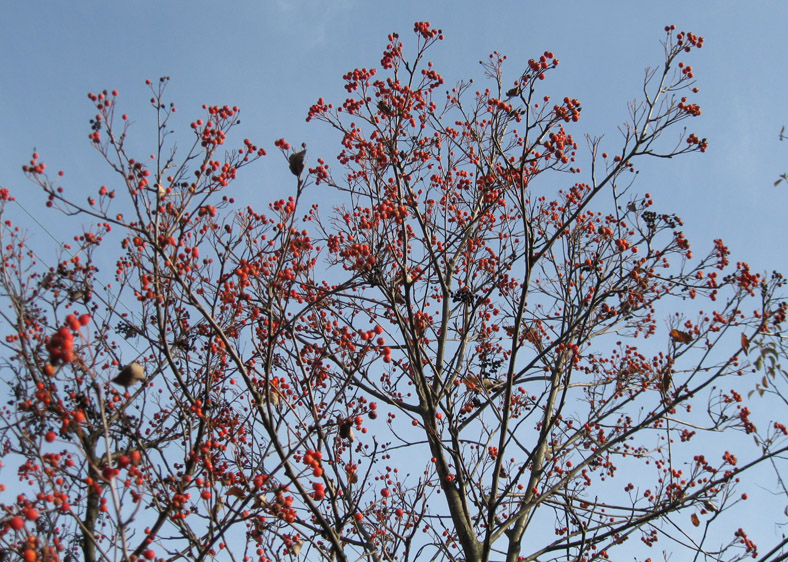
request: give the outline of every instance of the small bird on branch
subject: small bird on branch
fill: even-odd
[[[112,382],[116,384],[127,388],[134,385],[139,382],[144,382],[146,379],[146,375],[143,366],[137,362],[132,362],[124,367],[116,377],[112,379]]]
[[[342,439],[346,439],[351,443],[355,441],[355,436],[353,430],[353,423],[351,419],[346,419],[338,421],[339,429],[339,435]]]
[[[304,162],[305,160],[306,146],[303,142],[301,151],[291,154],[288,159],[289,161],[289,168],[292,174],[298,177],[302,174],[305,166]]]

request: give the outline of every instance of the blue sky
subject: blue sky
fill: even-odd
[[[685,221],[685,232],[701,255],[716,237],[724,238],[733,252],[733,260],[747,260],[757,271],[777,269],[788,273],[786,208],[788,185],[772,186],[780,173],[788,171],[788,142],[777,141],[781,126],[788,123],[786,66],[788,6],[787,2],[658,1],[541,2],[444,0],[395,2],[368,0],[266,0],[229,2],[137,0],[127,2],[4,2],[0,7],[0,185],[9,188],[26,209],[55,230],[54,215],[42,207],[44,199],[22,175],[21,168],[35,147],[52,169],[66,170],[65,187],[81,200],[112,176],[88,141],[88,121],[94,113],[86,92],[119,89],[121,110],[136,122],[133,134],[146,154],[153,150],[155,122],[144,80],[170,75],[169,99],[179,107],[174,127],[186,131],[191,120],[202,116],[201,104],[238,105],[243,113],[239,138],[248,137],[268,150],[270,155],[243,175],[238,187],[256,208],[289,194],[293,184],[284,160],[273,147],[274,140],[285,136],[294,146],[307,141],[312,159],[322,156],[331,163],[339,150],[338,137],[324,125],[305,122],[307,110],[320,96],[334,102],[344,99],[341,75],[357,67],[377,66],[388,34],[395,31],[410,45],[413,22],[425,20],[444,31],[446,39],[432,51],[432,58],[449,85],[461,79],[483,78],[478,62],[495,49],[509,56],[510,80],[514,80],[527,60],[551,49],[562,63],[545,84],[545,93],[581,99],[584,108],[580,123],[569,131],[577,138],[603,135],[611,148],[619,142],[616,126],[627,118],[626,102],[639,95],[645,67],[661,63],[663,27],[670,24],[706,37],[705,46],[691,57],[700,90],[701,117],[690,122],[691,130],[711,143],[707,154],[643,164],[635,191],[653,193],[660,211],[678,213]],[[741,508],[757,511],[754,502]]]
[[[306,140],[313,158],[319,155],[331,162],[338,151],[336,137],[324,125],[304,123],[307,109],[319,97],[342,100],[341,75],[354,68],[377,65],[388,33],[397,30],[408,43],[414,20],[426,20],[443,29],[447,38],[433,52],[433,59],[449,84],[468,77],[482,78],[478,61],[495,49],[509,56],[512,81],[528,58],[552,49],[562,64],[544,85],[547,92],[579,98],[585,109],[574,134],[604,135],[611,144],[619,140],[616,126],[626,118],[626,102],[638,95],[645,67],[660,63],[662,28],[671,23],[706,37],[705,47],[690,59],[699,82],[702,117],[691,122],[693,130],[710,141],[708,154],[641,166],[638,190],[654,192],[661,210],[675,212],[686,220],[686,233],[700,254],[714,237],[724,237],[738,259],[748,260],[755,269],[788,269],[786,257],[779,250],[788,233],[784,217],[788,187],[773,188],[773,181],[788,168],[788,142],[777,142],[780,125],[787,123],[785,62],[788,51],[783,24],[788,20],[788,2],[642,2],[622,1],[554,3],[522,1],[478,1],[382,2],[367,0],[290,0],[225,2],[136,0],[132,2],[5,2],[0,9],[0,116],[0,183],[23,197],[33,190],[20,171],[35,146],[50,166],[66,170],[69,190],[96,189],[108,172],[88,143],[88,121],[94,112],[85,93],[105,89],[119,89],[121,108],[137,122],[134,133],[148,151],[154,130],[144,79],[172,76],[169,95],[181,112],[174,127],[185,129],[204,103],[238,105],[243,110],[241,134],[268,148],[271,155],[244,178],[260,206],[290,189],[282,158],[273,152],[273,140],[283,136],[296,145]],[[25,203],[32,212],[40,198]]]

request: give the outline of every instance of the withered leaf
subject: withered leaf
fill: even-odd
[[[675,328],[671,330],[670,335],[671,339],[680,343],[688,344],[692,341],[692,337],[690,333],[676,329]]]

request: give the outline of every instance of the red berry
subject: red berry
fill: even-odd
[[[76,331],[80,326],[79,322],[75,315],[71,314],[67,316],[66,321],[67,326],[68,325],[69,329]]]
[[[21,530],[24,526],[25,525],[24,520],[23,518],[19,516],[15,516],[10,520],[10,524],[11,528],[17,531]]]

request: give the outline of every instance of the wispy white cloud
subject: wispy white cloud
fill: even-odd
[[[312,48],[324,44],[330,28],[334,26],[359,5],[359,0],[276,0],[276,5],[281,15],[288,20],[283,24],[290,25],[299,25],[302,31],[302,36],[308,38],[304,46]]]

